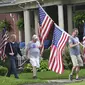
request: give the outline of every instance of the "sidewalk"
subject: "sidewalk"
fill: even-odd
[[[75,80],[74,78],[72,81],[68,79],[61,79],[57,80],[58,79],[54,80],[46,80],[50,83],[54,82],[59,83],[70,83],[77,82],[81,82],[85,80],[85,79]]]
[[[69,79],[63,79],[57,80],[58,79],[54,80],[47,80],[47,83],[41,83],[29,84],[23,84],[26,85],[64,85],[69,83],[80,82],[85,81],[85,79],[77,80],[73,79],[71,82]]]

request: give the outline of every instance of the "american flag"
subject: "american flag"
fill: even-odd
[[[6,28],[4,28],[0,33],[0,54],[1,60],[4,60],[6,57],[5,53],[5,49],[8,39],[8,31],[7,33]]]
[[[84,55],[83,60],[85,65],[85,24],[84,22],[83,31],[83,41],[84,51]]]
[[[62,58],[62,51],[65,46],[65,45],[68,40],[69,36],[66,32],[59,29],[59,27],[55,25],[54,28],[53,39],[51,49],[49,61],[49,69],[55,72],[60,74],[64,72],[64,70]]]
[[[83,34],[83,44],[85,47],[85,24],[84,22],[83,31],[84,29]]]
[[[39,36],[41,44],[42,46],[44,42],[44,41],[47,37],[52,27],[53,23],[53,21],[44,10],[39,4],[39,26],[40,24],[39,32]],[[41,50],[41,52],[43,52],[44,46],[43,46]]]

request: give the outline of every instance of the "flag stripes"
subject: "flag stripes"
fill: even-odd
[[[39,32],[39,36],[42,47],[41,50],[41,54],[43,52],[44,48],[44,42],[46,39],[51,29],[53,24],[53,20],[49,17],[42,7],[39,5],[39,23],[40,27]]]
[[[64,72],[64,70],[62,58],[62,51],[65,46],[65,45],[68,40],[69,36],[66,32],[62,31],[56,26],[55,27],[53,35],[53,39],[52,43],[50,56],[49,61],[49,69],[50,69],[55,72],[60,74]]]
[[[5,28],[0,32],[0,54],[1,60],[4,60],[6,57],[5,52],[5,48],[8,41],[8,33]]]

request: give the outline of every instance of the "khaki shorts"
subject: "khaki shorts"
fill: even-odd
[[[71,55],[71,59],[72,59],[73,66],[83,66],[83,61],[80,55],[76,56],[75,55]]]

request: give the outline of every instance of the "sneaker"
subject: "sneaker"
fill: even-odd
[[[76,80],[81,81],[82,81],[84,80],[80,78],[76,78]]]
[[[77,78],[75,79],[77,80],[81,80],[83,79]]]
[[[37,76],[33,76],[33,79],[37,79]]]
[[[69,76],[69,80],[73,81],[71,80],[73,79],[71,73]]]
[[[76,78],[76,80],[81,80],[78,78]]]

